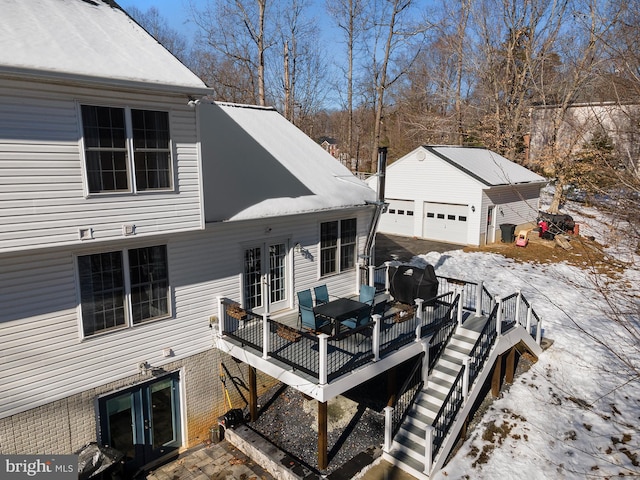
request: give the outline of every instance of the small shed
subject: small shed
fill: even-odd
[[[425,146],[419,147],[388,166],[385,181],[385,200],[389,207],[380,219],[379,232],[422,238],[451,243],[476,246],[501,241],[501,225],[522,225],[535,221],[538,213],[540,188],[546,184],[546,179],[492,151],[483,148],[452,146]],[[372,188],[376,188],[377,180],[374,176],[367,180]]]

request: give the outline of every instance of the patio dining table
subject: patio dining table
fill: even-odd
[[[318,315],[322,316],[330,320],[332,325],[332,336],[339,332],[340,321],[353,317],[361,310],[367,308],[371,309],[370,305],[348,298],[339,298],[329,302],[319,305],[314,308],[314,312]]]

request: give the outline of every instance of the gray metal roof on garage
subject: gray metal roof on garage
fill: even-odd
[[[532,183],[546,183],[545,178],[510,160],[488,149],[472,147],[450,146],[435,146],[425,145],[421,147],[428,152],[456,167],[477,180],[488,186],[493,186]]]

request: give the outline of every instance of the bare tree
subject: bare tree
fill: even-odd
[[[280,81],[273,81],[274,86],[271,90],[276,103],[282,103],[283,116],[298,126],[308,125],[308,121],[313,112],[317,111],[325,94],[327,73],[316,20],[308,15],[309,5],[308,0],[287,0],[280,3],[281,10],[278,15],[279,23],[279,39],[281,46],[282,56],[278,60],[275,55],[270,63],[271,77]]]
[[[385,94],[405,73],[420,52],[419,44],[414,46],[413,52],[407,53],[406,48],[415,36],[426,31],[426,24],[420,25],[412,21],[411,12],[414,0],[381,0],[376,4],[378,15],[374,17],[373,32],[373,42],[370,47],[372,78],[372,102],[374,115],[371,154],[371,171],[375,171],[377,160],[377,147],[381,145],[383,115],[385,110]],[[378,60],[380,53],[383,59]]]
[[[350,159],[355,157],[354,132],[354,59],[358,41],[362,33],[363,28],[364,4],[364,0],[327,0],[327,10],[343,34],[347,53],[346,83],[347,91],[346,107],[348,116],[347,121],[347,152]]]
[[[235,72],[240,73],[249,82],[241,82],[245,88],[249,85],[250,91],[243,92],[246,97],[250,98],[251,103],[266,105],[265,72],[265,53],[273,44],[272,34],[267,32],[267,0],[218,0],[207,5],[203,10],[199,11],[192,4],[192,10],[194,14],[194,21],[201,31],[201,43],[219,54],[211,57],[217,59],[218,66],[231,60]],[[219,76],[221,70],[216,70],[211,73],[214,78]]]
[[[187,44],[185,37],[169,26],[166,20],[160,14],[159,10],[155,7],[150,7],[145,13],[136,7],[131,7],[127,9],[127,13],[133,18],[160,43],[175,56],[185,64],[189,64],[189,60]]]

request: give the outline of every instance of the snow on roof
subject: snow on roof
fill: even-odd
[[[481,148],[453,146],[430,146],[426,145],[422,148],[453,165],[476,179],[489,186],[494,186],[527,183],[542,183],[546,182],[545,178],[525,168],[490,150]]]
[[[69,75],[104,80],[116,80],[179,87],[179,91],[192,90],[196,93],[202,93],[206,85],[113,2],[98,0],[0,0],[0,71],[69,77]]]
[[[200,118],[204,171],[205,213],[208,221],[237,220],[270,216],[276,216],[359,206],[375,201],[375,192],[355,176],[319,145],[272,108],[232,104],[201,102]],[[225,202],[216,202],[216,206],[211,206],[211,200],[222,196],[224,191]],[[233,194],[238,190],[242,195]],[[211,193],[215,189],[218,193]]]

